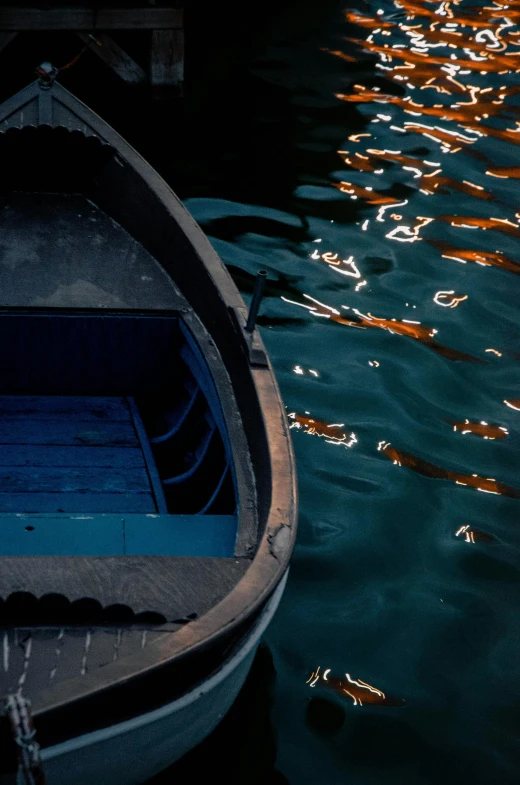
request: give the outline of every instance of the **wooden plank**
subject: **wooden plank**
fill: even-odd
[[[78,468],[73,465],[69,467],[57,467],[49,466],[35,467],[31,466],[15,467],[4,466],[0,467],[0,493],[37,493],[41,492],[58,493],[67,492],[88,494],[97,493],[150,493],[150,482],[145,468],[127,468],[111,469],[95,467],[86,467]]]
[[[152,35],[150,70],[150,80],[152,85],[157,87],[180,86],[184,80],[184,32],[181,28],[176,30],[153,30]]]
[[[162,8],[158,7],[138,8],[101,8],[97,11],[91,7],[57,8],[22,8],[15,6],[5,6],[0,9],[0,31],[73,30],[83,30],[87,31],[98,30],[165,30],[182,28],[183,22],[183,10],[178,8]]]
[[[74,493],[0,493],[0,512],[26,513],[56,513],[60,512],[81,513],[156,513],[156,507],[152,495],[143,493],[98,493],[94,494]]]
[[[78,446],[48,445],[4,445],[0,446],[0,466],[18,466],[87,467],[104,467],[112,469],[131,469],[145,466],[142,451],[136,447],[100,447]]]
[[[24,668],[25,647],[19,643],[25,640],[29,630],[8,628],[3,630],[2,641],[3,648],[9,655],[0,669],[0,694],[5,695],[12,689],[13,683],[17,683],[21,673],[25,673],[24,694],[35,695],[48,688],[52,683],[61,682],[77,677],[81,678],[82,671],[94,672],[120,658],[135,656],[145,647],[165,635],[164,631],[155,631],[148,623],[146,632],[141,628],[135,629],[121,628],[109,629],[87,627],[82,630],[74,627],[65,628],[59,627],[53,630],[30,628],[32,654],[29,668]],[[7,754],[7,743],[2,748],[2,770],[4,785],[13,785],[15,778],[11,781],[5,777],[4,772]],[[179,625],[171,625],[174,630]]]
[[[33,396],[29,395],[11,396],[0,396],[0,419],[53,419],[65,417],[83,421],[101,421],[105,420],[131,422],[131,417],[129,409],[124,398],[120,397],[85,396]]]
[[[40,90],[40,93],[38,97],[38,124],[52,126],[53,124],[53,102],[52,97],[48,90]]]
[[[6,48],[17,35],[17,32],[0,32],[0,52],[2,52],[4,48]]]
[[[118,422],[80,422],[55,420],[15,421],[0,421],[0,444],[70,445],[138,447],[138,441],[133,427],[129,424]]]
[[[168,622],[195,614],[200,616],[226,596],[245,573],[251,562],[245,559],[192,558],[155,556],[81,557],[45,556],[37,557],[16,557],[2,556],[0,560],[0,597],[5,598],[15,592],[29,592],[38,598],[51,593],[60,593],[72,602],[87,597],[97,600],[103,608],[116,604],[128,605],[135,614],[150,611],[162,614]]]
[[[79,31],[78,35],[84,43],[88,44],[90,50],[95,54],[127,83],[131,85],[145,84],[148,80],[145,71],[112,39],[107,35],[103,33],[96,33],[96,41],[92,40],[89,34],[80,32]]]

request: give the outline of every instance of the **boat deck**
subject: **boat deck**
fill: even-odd
[[[174,309],[187,304],[172,280],[140,243],[94,204],[81,195],[14,192],[0,198],[0,306],[9,307],[127,308]]]

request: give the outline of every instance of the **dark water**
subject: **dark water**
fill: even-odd
[[[263,331],[292,420],[301,494],[300,533],[287,592],[246,690],[223,730],[175,770],[183,782],[209,749],[223,772],[233,759],[231,782],[369,785],[518,782],[519,676],[519,513],[517,461],[520,419],[518,319],[520,137],[518,87],[519,4],[502,11],[492,2],[435,3],[386,1],[352,8],[317,3],[276,12],[231,74],[240,81],[238,105],[214,101],[203,119],[205,133],[195,187],[184,186],[186,205],[204,227],[245,294],[257,269],[266,268],[274,282],[263,312]],[[349,683],[346,674],[378,691]]]
[[[151,108],[152,128],[132,113],[133,101],[114,81],[103,96],[95,88],[96,64],[86,60],[66,84],[83,79],[82,97],[103,112],[164,174],[203,227],[246,296],[258,269],[267,268],[272,282],[263,308],[262,329],[292,421],[301,495],[300,533],[287,591],[241,697],[213,738],[162,777],[160,783],[188,783],[212,760],[214,775],[234,784],[363,785],[511,784],[518,782],[519,676],[520,479],[517,467],[520,420],[518,317],[520,209],[517,184],[520,173],[519,5],[477,1],[383,0],[354,7],[331,1],[255,8],[255,23],[240,5],[201,14],[183,109]],[[119,90],[119,107],[106,98],[112,88]]]
[[[212,143],[213,117],[206,117],[211,171],[223,173],[224,183],[185,193],[187,204],[246,293],[253,273],[265,266],[274,282],[264,309],[263,331],[292,420],[301,494],[300,535],[285,600],[266,638],[274,668],[269,719],[274,746],[257,744],[248,758],[253,769],[263,760],[263,773],[251,781],[364,785],[517,782],[519,713],[519,478],[517,461],[520,419],[518,319],[520,208],[518,197],[520,149],[518,58],[520,4],[501,11],[492,2],[435,3],[386,0],[349,9],[315,4],[274,14],[260,50],[247,63],[249,85],[243,89],[247,109],[255,94],[255,112],[233,113],[232,132],[241,135],[240,149]],[[235,154],[242,169],[225,182],[226,157]],[[383,692],[388,702],[366,689],[349,685],[345,673]],[[329,677],[305,683],[318,665]],[[267,711],[249,695],[246,712]],[[237,737],[238,722],[223,738]],[[236,782],[251,782],[243,769]],[[344,678],[336,692],[331,677]]]

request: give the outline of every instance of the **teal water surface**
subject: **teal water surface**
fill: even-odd
[[[258,270],[266,268],[272,281],[260,323],[292,422],[301,497],[300,532],[286,595],[265,640],[275,668],[262,693],[256,673],[246,712],[253,713],[260,694],[268,704],[270,744],[253,744],[249,773],[244,759],[235,782],[288,782],[292,785],[431,785],[439,783],[512,783],[518,780],[519,674],[519,479],[517,459],[520,427],[518,321],[520,127],[518,122],[519,4],[382,0],[345,9],[342,5],[287,8],[274,15],[245,61],[242,125],[239,111],[205,118],[239,130],[242,140],[234,152],[223,136],[205,152],[210,177],[228,169],[228,176],[187,193],[186,205],[200,223],[246,295]]]

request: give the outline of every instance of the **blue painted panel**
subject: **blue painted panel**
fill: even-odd
[[[233,556],[237,525],[236,516],[212,515],[127,514],[123,516],[106,514],[16,514],[0,513],[0,555],[152,555],[229,558]]]
[[[0,448],[0,466],[16,466],[91,467],[104,467],[113,469],[145,467],[142,451],[137,447],[103,447],[48,445],[8,445],[2,444]]]
[[[0,492],[0,512],[10,512],[19,513],[23,512],[44,513],[72,512],[109,513],[143,512],[148,513],[156,512],[155,502],[151,494],[139,493],[98,493],[94,494],[78,493],[4,493]]]
[[[99,422],[104,420],[129,422],[131,417],[128,405],[125,398],[119,397],[85,396],[40,396],[28,395],[6,396],[0,395],[0,419],[28,419],[32,420],[43,419],[70,419]]]
[[[24,466],[22,467],[0,467],[0,492],[18,493],[47,492],[61,493],[66,492],[74,492],[88,494],[103,492],[108,493],[150,493],[150,485],[147,472],[145,468],[108,469],[96,467],[62,467],[44,466],[40,467]]]
[[[57,419],[53,421],[45,420],[0,420],[0,444],[36,444],[110,446],[138,446],[138,441],[133,427],[130,423],[116,422],[82,422]]]
[[[220,557],[224,558],[233,556],[237,527],[237,516],[219,515],[125,515],[125,526],[126,552],[129,555],[155,555],[205,557]]]
[[[49,517],[30,517],[2,516],[0,523],[1,538],[0,543],[0,554],[7,556],[37,556],[46,555],[89,556],[100,555],[105,556],[120,555],[124,553],[124,519],[119,517],[101,517],[73,519],[67,516]]]
[[[139,395],[154,391],[158,384],[173,384],[178,373],[175,359],[178,354],[179,334],[177,318],[169,315],[164,316],[125,314],[88,314],[19,312],[3,314],[0,323],[0,366],[2,370],[2,392],[6,393],[62,395]]]

